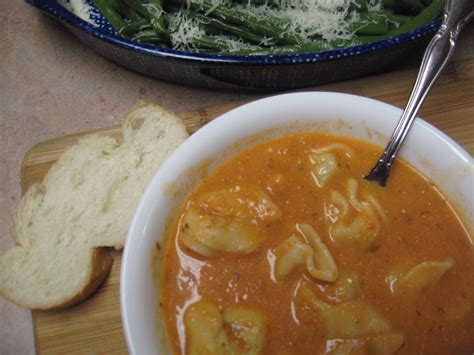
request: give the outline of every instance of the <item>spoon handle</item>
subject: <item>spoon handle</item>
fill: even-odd
[[[384,151],[379,160],[372,170],[366,177],[367,180],[377,181],[384,187],[388,177],[394,160],[425,98],[441,72],[454,53],[454,49],[457,38],[463,27],[474,15],[474,0],[447,0],[443,15],[443,20],[440,28],[433,38],[430,42],[425,52],[415,84],[405,109]]]

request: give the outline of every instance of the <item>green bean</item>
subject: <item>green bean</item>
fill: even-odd
[[[360,36],[355,39],[356,44],[363,44],[385,39],[401,34],[408,32],[421,27],[431,22],[437,18],[440,14],[444,6],[444,0],[433,0],[431,4],[427,7],[418,15],[414,17],[409,21],[398,27],[388,32],[386,35],[374,37],[372,36]]]
[[[153,0],[146,2],[141,1],[137,0],[124,0],[126,4],[134,10],[143,17],[148,18],[153,28],[159,33],[165,34],[169,34],[168,30],[165,28],[164,23],[162,16],[163,11],[162,6],[162,0]]]
[[[344,48],[349,46],[365,44],[374,42],[385,38],[387,36],[357,36],[351,40],[334,40],[329,43],[321,40],[297,45],[275,46],[268,48],[244,49],[232,52],[232,54],[247,55],[271,55],[292,54],[312,52],[325,51],[337,48]]]
[[[208,17],[200,15],[198,17],[203,25],[207,28],[209,27],[226,32],[230,33],[251,43],[258,44],[264,42],[264,38],[244,28],[231,24],[225,22],[214,18],[209,16]]]
[[[125,18],[134,19],[138,19],[139,15],[131,8],[126,4],[120,0],[107,0],[111,7],[123,17]]]
[[[412,13],[418,13],[424,10],[425,7],[423,3],[419,0],[400,0],[401,5],[408,11]]]
[[[215,6],[210,0],[190,0],[191,8],[196,11],[208,15],[210,14],[215,17],[223,21],[227,21],[234,24],[243,26],[260,34],[266,36],[273,38],[276,42],[284,44],[299,44],[303,39],[296,35],[291,34],[278,27],[269,21],[260,20],[255,16],[240,10],[221,5]],[[185,6],[187,0],[171,0]]]
[[[366,0],[355,0],[353,3],[352,1],[349,8],[352,10],[361,11],[367,11],[368,9],[368,1]]]
[[[118,31],[123,27],[125,23],[121,16],[112,8],[106,0],[93,0],[94,4],[105,17],[112,26]]]
[[[292,54],[310,52],[315,52],[319,51],[328,50],[329,48],[328,44],[322,41],[314,41],[314,42],[299,44],[297,45],[275,46],[267,48],[257,48],[241,49],[233,52],[230,54],[243,55],[277,55]]]
[[[389,24],[386,20],[385,22],[375,23],[369,23],[362,26],[356,29],[355,33],[359,35],[382,35],[388,33],[389,29]]]
[[[402,25],[412,20],[413,18],[412,16],[402,15],[396,14],[392,12],[388,11],[383,11],[384,15],[387,18],[391,25],[395,23]]]
[[[205,49],[210,49],[216,52],[229,52],[233,49],[232,48],[229,44],[229,42],[223,39],[216,36],[213,36],[203,35],[196,38],[195,39],[195,43],[198,48]]]
[[[351,29],[359,35],[382,35],[388,33],[389,29],[389,24],[387,20],[387,17],[382,14],[374,12],[365,12],[360,14],[360,21],[355,22],[351,25]]]
[[[166,13],[163,8],[164,0],[93,0],[96,6],[115,29],[123,36],[145,43],[170,45],[170,36],[169,23],[176,23],[177,14],[185,8],[190,18],[197,18],[203,34],[194,38],[190,46],[198,51],[250,55],[278,55],[294,53],[314,52],[369,43],[413,30],[433,21],[440,13],[444,4],[444,0],[382,0],[385,10],[369,11],[369,0],[355,0],[349,7],[351,17],[357,11],[359,19],[351,24],[350,28],[356,35],[351,39],[323,40],[319,34],[308,38],[286,30],[291,24],[288,19],[268,14],[264,18],[258,17],[251,12],[232,5],[236,3],[244,4],[249,0],[232,0],[227,4],[214,4],[214,0],[170,0],[166,2]],[[281,4],[279,0],[252,0],[252,4],[267,5],[275,9]],[[234,39],[243,44],[243,48],[236,50],[236,46],[228,39]],[[416,16],[407,16],[408,13],[416,13]],[[180,21],[177,28],[181,25]]]
[[[205,35],[199,37],[194,40],[196,40],[196,44],[199,48],[210,49],[218,51],[225,51],[230,49],[225,41],[221,39],[212,37],[210,36]]]
[[[370,13],[372,17],[379,18],[386,20],[391,23],[396,22],[400,24],[403,24],[413,19],[413,16],[404,15],[396,14],[391,10],[382,10],[380,11],[374,11]]]
[[[148,17],[148,12],[145,7],[144,8],[140,1],[134,0],[123,0],[123,2],[129,6],[131,8],[137,13],[143,17]]]
[[[141,19],[141,17],[136,11],[131,8],[129,8],[129,13],[128,11],[127,17],[132,20],[136,20]]]
[[[250,0],[250,4],[253,5],[262,5],[277,6],[281,4],[281,1],[279,0]],[[231,3],[248,4],[249,4],[249,0],[231,0]]]
[[[421,27],[431,22],[437,18],[440,14],[443,9],[444,5],[444,0],[433,0],[432,3],[410,21],[395,29],[390,31],[387,36],[393,36],[408,32]]]
[[[406,12],[413,14],[417,14],[421,12],[425,7],[423,3],[419,0],[383,0],[382,2],[385,8],[391,8],[397,11],[401,11]]]
[[[149,29],[151,26],[150,22],[147,19],[141,18],[140,19],[127,22],[126,23],[120,30],[120,34],[127,35],[131,35],[138,32],[142,31],[145,29]]]
[[[160,33],[167,33],[167,30],[164,23],[163,12],[163,0],[151,0],[150,2],[144,5],[147,9],[149,13],[150,19],[153,27]]]
[[[149,41],[163,41],[166,39],[165,38],[157,33],[152,29],[153,30],[146,30],[138,32],[132,37],[134,40],[151,42]]]

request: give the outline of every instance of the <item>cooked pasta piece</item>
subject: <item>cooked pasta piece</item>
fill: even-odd
[[[369,202],[377,213],[380,218],[385,225],[388,225],[388,218],[386,213],[384,209],[380,203],[374,196],[369,194],[369,195],[366,196],[367,201]]]
[[[391,324],[374,309],[369,305],[361,301],[350,301],[338,305],[334,305],[320,300],[307,284],[302,284],[301,289],[302,295],[305,301],[310,303],[319,313],[321,318],[325,324],[327,341],[327,353],[334,354],[350,354],[354,353],[383,355],[395,353],[401,346],[404,338],[403,334],[393,332]]]
[[[233,219],[246,220],[254,220],[267,222],[271,222],[275,221],[281,217],[281,212],[278,207],[264,191],[257,187],[251,186],[236,186],[230,189],[225,189],[211,192],[206,194],[198,199],[198,204],[206,213],[216,215],[228,217]]]
[[[348,158],[352,157],[353,153],[352,149],[348,146],[344,144],[335,143],[329,145],[318,148],[313,150],[310,156],[310,160],[314,166],[312,173],[313,178],[317,186],[321,188],[334,176],[340,171],[337,161],[336,156],[334,152],[339,150],[344,152],[344,153]]]
[[[404,339],[404,335],[401,333],[387,333],[385,334],[381,334],[374,337],[368,341],[367,346],[368,350],[368,354],[381,355],[390,355],[396,353],[399,348],[403,345]]]
[[[335,175],[339,172],[339,167],[337,163],[335,155],[331,153],[313,153],[311,156],[311,160],[314,165],[312,172],[312,176],[317,186],[321,188]]]
[[[338,243],[350,246],[368,247],[378,236],[380,229],[378,222],[375,219],[372,214],[364,215],[361,214],[357,217],[349,224],[338,223],[337,225],[330,227],[330,235],[331,239]]]
[[[395,292],[400,292],[413,295],[421,293],[425,288],[436,285],[443,276],[453,265],[453,260],[449,258],[443,261],[427,261],[419,263],[406,273],[395,281],[395,286],[394,288]]]
[[[278,278],[282,278],[290,274],[296,267],[304,265],[311,276],[317,279],[325,281],[335,281],[338,276],[338,269],[330,252],[326,246],[321,240],[317,232],[309,224],[298,224],[297,229],[305,240],[305,242],[301,241],[298,237],[293,236],[284,241],[277,249],[276,253],[277,257],[275,265],[275,273]]]
[[[188,355],[191,343],[183,315],[198,298],[216,306],[213,318],[220,326],[216,329],[202,321],[200,326],[211,328],[195,352],[207,355],[213,352],[232,355],[261,353],[281,355],[300,354],[458,354],[474,348],[474,252],[466,229],[436,187],[402,160],[397,162],[397,168],[388,188],[382,188],[361,178],[368,170],[368,161],[379,155],[379,148],[369,143],[325,134],[304,132],[293,134],[264,142],[234,156],[214,170],[186,198],[165,231],[166,245],[157,245],[153,253],[153,271],[161,292],[156,311],[164,314],[171,353]],[[325,156],[332,156],[335,173],[319,188],[310,174],[318,161],[323,165]]]
[[[337,151],[342,151],[348,158],[352,158],[353,154],[353,150],[348,145],[340,143],[333,143],[313,150],[313,153],[319,154]]]
[[[257,249],[260,244],[264,239],[264,235],[259,232],[257,227],[249,223],[243,223],[239,221],[231,220],[225,217],[206,214],[200,214],[200,211],[194,207],[190,207],[186,212],[183,218],[180,236],[180,240],[185,246],[201,255],[208,256],[214,255],[216,251],[222,251],[232,253],[249,253]]]
[[[239,350],[238,345],[233,345],[234,353],[238,354],[255,355],[260,353],[265,343],[266,329],[266,318],[260,313],[250,309],[237,306],[228,308],[224,311],[223,316],[224,323],[230,326],[232,335],[232,338],[236,338],[238,343],[243,343],[243,346]]]
[[[349,213],[350,207],[349,203],[346,198],[334,189],[331,193],[328,204],[325,204],[325,214],[327,219],[329,223],[336,223],[340,219],[346,218]]]
[[[349,355],[354,353],[359,354],[364,352],[360,351],[363,346],[360,340],[352,339],[346,340],[338,339],[336,340],[331,340],[327,341],[325,354],[336,355]]]
[[[370,208],[370,205],[366,202],[360,201],[357,195],[358,195],[359,184],[358,183],[356,179],[350,178],[347,183],[347,194],[350,202],[352,206],[356,209],[361,212],[365,211]]]
[[[367,247],[379,236],[381,229],[381,225],[373,210],[371,204],[365,201],[361,201],[358,197],[358,182],[354,179],[349,179],[347,185],[347,194],[350,203],[359,213],[353,221],[349,223],[344,223],[343,221],[339,221],[334,225],[330,227],[329,231],[331,239],[339,243],[351,246]]]
[[[369,305],[361,301],[350,301],[338,305],[334,305],[320,300],[315,294],[307,285],[302,285],[301,290],[304,299],[312,305],[319,313],[326,327],[326,334],[329,339],[340,338],[354,338],[387,332],[391,332],[391,324],[385,319],[373,308]]]
[[[258,312],[247,308],[237,306],[227,308],[222,314],[216,305],[205,301],[200,301],[191,305],[186,311],[184,317],[185,329],[188,341],[187,348],[187,352],[191,355],[199,355],[203,354],[216,355],[224,354],[243,355],[256,355],[260,353],[265,343],[266,321],[264,316]]]
[[[349,179],[347,185],[347,191],[351,205],[359,211],[364,212],[370,210],[372,214],[375,214],[374,211],[377,212],[378,216],[384,223],[388,224],[388,219],[384,210],[382,206],[379,202],[373,195],[369,194],[365,197],[367,201],[362,201],[357,197],[358,193],[359,187],[357,180],[353,179]]]
[[[231,253],[249,253],[257,249],[266,236],[260,231],[259,222],[270,223],[281,217],[281,211],[264,192],[257,188],[249,187],[237,187],[233,189],[216,191],[203,196],[194,204],[188,207],[180,223],[180,241],[187,247],[195,252],[205,256],[213,256],[217,250]]]
[[[211,303],[203,301],[200,301],[189,306],[184,315],[184,322],[186,334],[188,340],[187,349],[187,353],[190,355],[213,354],[217,355],[224,354],[229,347],[229,343],[223,327],[223,320],[218,307]]]
[[[372,336],[368,338],[351,339],[345,340],[337,339],[337,342],[329,340],[326,353],[328,354],[335,355],[365,354],[368,355],[390,355],[395,354],[402,345],[404,340],[404,335],[400,333],[386,333]]]
[[[360,278],[355,274],[345,273],[341,272],[335,283],[330,284],[324,289],[323,294],[326,298],[332,302],[339,303],[346,302],[356,299],[360,293],[361,287]]]

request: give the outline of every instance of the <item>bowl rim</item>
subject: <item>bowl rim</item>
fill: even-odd
[[[127,49],[152,56],[211,63],[250,65],[281,64],[296,64],[311,63],[351,57],[393,47],[405,43],[419,39],[436,31],[441,26],[441,19],[435,20],[415,30],[371,43],[325,51],[298,53],[283,55],[239,55],[198,53],[194,52],[160,47],[141,43],[123,38],[117,35],[103,31],[78,17],[59,4],[57,0],[26,0],[26,2],[40,9],[65,24],[81,30],[94,37],[114,45],[118,45]]]
[[[142,197],[131,224],[124,248],[120,278],[120,293],[121,313],[126,341],[129,350],[132,354],[137,353],[137,341],[132,332],[133,323],[130,319],[132,304],[128,304],[131,291],[127,290],[130,282],[134,282],[133,278],[128,280],[131,266],[134,261],[130,251],[134,248],[139,249],[139,242],[143,241],[150,227],[147,223],[152,209],[149,205],[154,202],[152,197],[169,179],[166,173],[186,151],[200,143],[204,137],[208,137],[207,133],[209,129],[214,130],[225,125],[236,118],[236,114],[242,116],[248,108],[257,107],[263,102],[267,105],[264,109],[267,115],[271,103],[284,102],[286,98],[299,96],[303,99],[309,100],[311,95],[327,95],[322,97],[327,99],[331,96],[338,99],[357,100],[362,104],[366,103],[374,110],[382,107],[386,110],[400,115],[402,110],[392,105],[366,97],[355,95],[331,92],[299,92],[272,96],[239,106],[221,115],[201,128],[176,149],[158,170]],[[457,157],[457,163],[472,164],[472,157],[456,142],[440,130],[418,117],[413,128],[418,130],[417,136],[427,136],[440,141],[441,149],[449,148],[450,156]],[[188,167],[193,166],[190,162],[184,162],[184,166]],[[471,207],[469,211],[472,215],[472,199],[468,201]],[[472,177],[474,169],[468,172]],[[162,190],[159,195],[167,195]],[[226,143],[230,147],[234,142]],[[261,131],[258,127],[255,132]],[[211,143],[217,145],[223,143]]]

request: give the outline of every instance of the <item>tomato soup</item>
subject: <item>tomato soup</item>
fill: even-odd
[[[397,161],[385,189],[363,178],[378,157],[380,149],[366,142],[319,133],[302,133],[283,137],[254,146],[225,162],[209,175],[187,199],[168,231],[160,280],[161,295],[160,312],[164,313],[168,338],[174,352],[180,354],[469,354],[474,351],[474,251],[468,233],[448,202],[430,182],[401,160]]]

